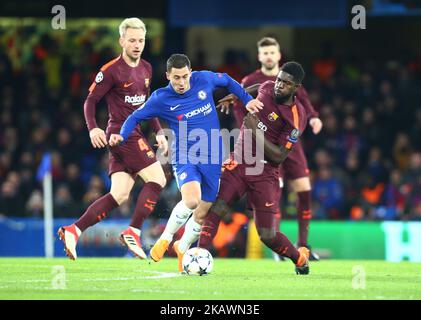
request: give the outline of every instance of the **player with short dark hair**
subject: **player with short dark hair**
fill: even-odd
[[[225,169],[222,175],[220,192],[216,201],[210,210],[203,223],[198,245],[200,247],[209,248],[217,232],[221,218],[230,211],[231,204],[240,199],[245,193],[252,206],[256,227],[262,242],[276,253],[289,258],[294,262],[297,274],[309,274],[308,260],[310,251],[305,247],[296,248],[280,230],[274,223],[274,215],[277,211],[279,196],[279,165],[283,163],[298,142],[298,138],[306,127],[307,119],[304,107],[294,96],[304,77],[304,72],[300,64],[293,62],[288,62],[283,65],[275,81],[266,81],[260,86],[257,99],[264,104],[264,108],[257,113],[246,115],[240,136],[234,148],[234,156],[225,165]],[[246,175],[248,163],[244,159],[243,151],[245,155],[248,149],[255,153],[258,145],[263,146],[265,159],[264,170],[261,175]],[[251,145],[245,142],[245,128],[252,130],[254,141]],[[256,130],[261,130],[265,134],[257,134]],[[234,159],[243,159],[240,163]]]
[[[172,54],[168,59],[166,65],[166,70],[169,74],[173,68],[177,69],[181,69],[185,67],[187,67],[190,71],[191,67],[191,63],[189,59],[186,55],[182,54]]]
[[[288,181],[293,191],[297,193],[298,242],[296,246],[305,246],[309,248],[308,239],[308,234],[311,217],[311,185],[307,160],[303,148],[302,143],[299,141],[287,158],[281,165],[279,181],[281,186],[279,196],[281,199],[282,189],[284,182],[283,177]],[[243,87],[252,89],[248,92],[257,91],[258,85],[269,80],[274,82],[280,70],[279,63],[281,59],[280,45],[276,39],[269,37],[264,37],[257,42],[258,55],[258,59],[261,64],[261,68],[244,77],[242,81]],[[306,110],[307,117],[314,134],[318,134],[323,125],[309,99],[307,92],[303,86],[299,86],[296,91],[296,98]],[[245,113],[241,104],[238,100],[234,100],[233,113],[236,119],[237,125],[241,127]],[[315,252],[311,251],[310,256],[310,260],[319,260],[318,256]],[[281,216],[281,212],[279,209],[275,216],[277,221],[278,226]],[[224,107],[228,108],[227,103]],[[229,98],[228,101],[233,101]]]
[[[139,125],[124,146],[115,146],[109,147],[109,174],[111,178],[111,191],[95,201],[74,224],[60,228],[58,232],[60,238],[64,243],[66,254],[74,261],[77,257],[76,246],[80,234],[89,227],[104,219],[109,211],[117,207],[127,200],[135,182],[137,176],[141,177],[145,183],[139,195],[133,216],[128,228],[121,233],[120,240],[136,256],[142,259],[148,258],[142,248],[140,238],[141,227],[144,221],[153,210],[158,200],[159,195],[167,182],[161,165],[157,160],[154,152],[141,130]],[[119,132],[124,121],[132,112],[145,103],[149,95],[152,75],[152,66],[141,57],[145,44],[146,27],[139,18],[127,18],[119,26],[120,37],[119,42],[122,48],[122,55],[102,66],[89,90],[89,94],[84,105],[84,113],[92,144],[94,148],[102,148],[107,146],[107,139],[111,134]],[[97,124],[95,118],[96,105],[104,96],[108,105],[109,118],[106,134]],[[162,129],[158,120],[154,118],[151,123],[156,133],[156,139],[159,146],[165,154],[168,146],[165,136],[159,133]]]
[[[168,86],[154,91],[148,101],[129,116],[123,125],[120,134],[112,134],[110,138],[110,146],[126,142],[138,122],[156,117],[165,120],[174,133],[174,138],[171,148],[173,172],[183,199],[174,208],[163,233],[150,252],[150,257],[157,262],[162,259],[174,235],[193,213],[193,217],[187,222],[182,238],[173,245],[178,257],[179,271],[182,271],[182,257],[192,242],[198,238],[202,221],[216,198],[218,192],[222,161],[222,141],[218,116],[213,99],[213,91],[219,87],[225,87],[231,92],[237,95],[249,111],[257,111],[262,107],[260,102],[254,99],[242,88],[240,84],[226,74],[203,71],[191,71],[189,58],[182,54],[174,54],[168,59],[166,76],[169,81]]]

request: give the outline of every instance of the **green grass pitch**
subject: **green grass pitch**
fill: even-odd
[[[181,275],[177,273],[177,260],[172,258],[167,258],[157,263],[128,258],[80,258],[76,261],[60,258],[53,259],[35,258],[0,258],[0,299],[86,299],[193,300],[221,300],[225,299],[244,300],[318,299],[421,299],[421,264],[408,262],[396,263],[368,260],[326,260],[312,263],[310,276],[295,276],[293,263],[289,262],[278,262],[268,259],[255,260],[237,259],[215,259],[214,271],[210,274],[202,277]]]

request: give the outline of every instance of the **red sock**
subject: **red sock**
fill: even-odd
[[[208,249],[211,247],[214,237],[216,236],[219,225],[221,218],[215,213],[211,211],[209,211],[202,225],[198,243],[198,247]]]
[[[83,232],[85,230],[89,227],[94,225],[106,217],[107,213],[118,206],[118,204],[115,200],[110,193],[108,193],[102,197],[98,199],[88,207],[88,208],[84,213],[75,223],[78,228]]]
[[[311,202],[311,191],[297,192],[298,199],[297,208],[297,215],[299,227],[298,237],[298,241],[297,246],[307,246],[308,239],[309,225],[311,217],[311,208],[310,210]]]
[[[138,197],[137,202],[133,216],[129,226],[140,229],[143,224],[144,220],[152,213],[158,200],[160,194],[163,188],[158,184],[154,182],[147,182],[143,187]]]

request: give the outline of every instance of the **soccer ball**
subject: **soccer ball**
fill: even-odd
[[[182,263],[184,272],[189,275],[198,275],[200,276],[208,274],[212,271],[213,267],[213,258],[209,251],[202,248],[196,247],[190,249],[186,251],[183,257]]]

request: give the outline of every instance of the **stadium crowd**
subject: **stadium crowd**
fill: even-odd
[[[304,134],[303,141],[312,175],[313,191],[313,218],[319,219],[366,220],[421,220],[421,58],[404,61],[358,61],[330,56],[302,62],[307,72],[304,84],[324,124],[322,132],[316,136],[308,130]],[[12,38],[0,33],[0,215],[11,217],[41,217],[43,211],[41,182],[37,180],[37,169],[44,153],[51,152],[54,189],[54,216],[59,217],[75,217],[101,195],[107,192],[110,186],[107,170],[107,151],[92,149],[83,115],[83,103],[91,83],[99,67],[114,57],[113,49],[105,46],[99,50],[94,48],[91,38],[79,39],[78,50],[71,50],[46,34],[22,53]],[[223,66],[208,66],[211,69],[236,73],[231,76],[239,78],[253,70],[257,64],[245,54],[231,55]],[[173,178],[163,192],[153,216],[167,218],[180,196]],[[143,57],[154,65],[153,89],[166,83],[162,71],[166,57],[151,56],[147,45]],[[295,215],[294,195],[285,192],[282,208],[284,219]],[[128,218],[132,214],[136,197],[113,212],[112,218]],[[106,127],[107,109],[103,101],[97,109],[97,121],[102,128]],[[221,115],[222,126],[234,127],[234,118]],[[193,66],[202,69],[206,62],[199,57],[192,57]],[[133,192],[137,194],[142,184],[138,182]],[[151,129],[146,125],[142,128],[151,135]]]

